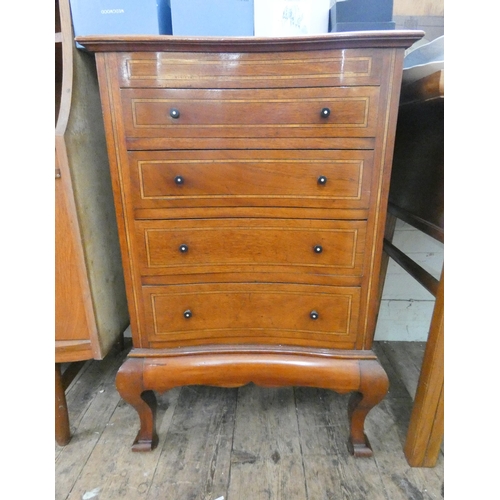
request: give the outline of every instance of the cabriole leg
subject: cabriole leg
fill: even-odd
[[[121,397],[128,403],[133,406],[139,415],[140,423],[140,429],[135,439],[132,447],[132,451],[151,451],[158,445],[158,438],[155,425],[157,404],[156,398],[152,390],[148,390],[144,387],[143,374],[143,359],[129,358],[124,363],[119,370],[116,377],[116,387]]]
[[[387,374],[378,362],[374,360],[362,360],[360,363],[360,389],[352,394],[348,406],[348,413],[350,424],[350,436],[348,445],[350,453],[357,457],[371,457],[373,454],[370,444],[364,432],[364,425],[366,417],[370,410],[380,402],[384,398],[387,393],[389,385]]]

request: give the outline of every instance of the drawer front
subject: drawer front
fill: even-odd
[[[141,273],[145,275],[259,271],[266,272],[297,272],[339,274],[357,276],[362,275],[363,253],[365,243],[366,221],[316,221],[288,219],[277,220],[269,219],[206,219],[202,220],[178,220],[136,221],[136,228],[140,251]]]
[[[348,50],[256,53],[175,53],[119,53],[120,87],[183,88],[258,88],[289,87],[307,87],[353,85],[376,85],[380,84],[384,61],[384,51],[375,49],[368,50],[346,49]]]
[[[147,318],[148,339],[153,342],[176,341],[181,345],[194,341],[202,341],[206,343],[233,342],[244,342],[251,338],[256,342],[308,344],[312,341],[335,342],[353,342],[358,321],[360,296],[359,289],[354,287],[333,287],[300,285],[236,284],[224,284],[179,285],[160,287],[143,287],[143,294]]]
[[[343,87],[336,88],[221,90],[179,89],[125,89],[121,91],[126,137],[131,138],[156,138],[160,137],[179,138],[259,138],[316,137],[374,137],[376,133],[379,87]]]
[[[373,163],[373,151],[331,150],[241,150],[204,151],[173,151],[129,152],[129,161],[132,183],[131,187],[134,206],[138,208],[154,208],[220,206],[292,206],[365,209],[369,206],[371,175]]]

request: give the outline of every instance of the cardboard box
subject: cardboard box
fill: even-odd
[[[195,36],[252,36],[254,32],[254,0],[170,0],[172,16],[172,31],[174,35]]]
[[[329,26],[330,0],[254,0],[255,8],[255,28],[254,30],[255,36],[292,36],[325,33],[327,33]]]
[[[393,10],[393,0],[338,0],[331,6],[330,17],[330,32],[344,31],[387,30],[395,29],[395,24],[392,20]]]
[[[145,35],[172,34],[169,0],[70,0],[71,11],[75,36],[92,35],[127,35],[132,34]]]

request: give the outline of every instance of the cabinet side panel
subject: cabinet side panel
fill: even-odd
[[[394,148],[394,139],[397,119],[404,53],[404,49],[393,49],[388,51],[387,68],[381,87],[380,107],[386,112],[380,114],[379,131],[375,153],[374,166],[374,174],[372,180],[372,197],[371,208],[368,221],[368,230],[367,234],[371,234],[373,239],[367,238],[367,251],[365,263],[365,281],[363,286],[365,291],[362,295],[362,310],[357,349],[371,349],[379,306],[379,285],[381,266],[383,241],[387,211],[387,203]]]
[[[96,62],[101,102],[103,113],[105,134],[111,179],[121,257],[120,266],[122,266],[125,283],[126,296],[130,318],[130,323],[135,347],[143,347],[139,338],[138,317],[138,310],[139,306],[135,296],[133,284],[134,280],[132,268],[132,261],[127,230],[126,212],[122,189],[122,182],[121,161],[125,159],[120,158],[120,138],[124,135],[118,131],[116,115],[120,113],[115,110],[113,92],[119,92],[119,88],[115,88],[117,82],[112,76],[116,69],[115,54],[109,54],[97,53]]]

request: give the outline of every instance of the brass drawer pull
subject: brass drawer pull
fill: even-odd
[[[310,312],[310,318],[314,320],[317,320],[319,317],[319,313],[316,311],[314,310]]]
[[[179,247],[179,251],[182,253],[187,253],[188,251],[188,245],[184,244],[181,244]]]
[[[326,185],[327,179],[327,177],[322,175],[318,177],[317,182],[318,184],[323,186]]]
[[[322,253],[323,249],[321,245],[315,245],[313,248],[314,252],[320,254],[318,253]]]
[[[325,107],[323,109],[322,107],[321,114],[320,112],[322,118],[328,118],[331,112],[329,108]]]
[[[183,315],[185,319],[190,319],[192,316],[192,311],[188,309],[189,310],[184,311]]]
[[[184,178],[181,176],[179,175],[174,178],[174,181],[176,185],[180,185],[184,184]]]
[[[170,111],[170,116],[174,119],[178,119],[180,116],[180,111],[178,109],[174,108],[173,107]]]

